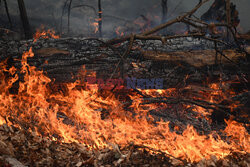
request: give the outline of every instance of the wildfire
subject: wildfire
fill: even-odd
[[[249,135],[243,125],[233,121],[227,121],[227,128],[223,131],[230,137],[228,143],[221,139],[215,132],[209,136],[199,135],[192,126],[188,126],[181,135],[171,131],[169,128],[169,122],[160,121],[152,123],[153,118],[148,115],[148,111],[155,107],[153,105],[146,107],[141,105],[141,95],[131,95],[132,103],[131,107],[134,114],[125,110],[122,103],[111,93],[103,95],[98,92],[98,87],[92,87],[92,89],[85,89],[85,83],[81,79],[73,83],[64,84],[65,90],[64,92],[51,88],[52,81],[40,71],[27,63],[27,58],[35,56],[31,47],[28,52],[23,53],[20,69],[7,67],[6,62],[3,62],[0,67],[0,75],[1,79],[0,88],[0,124],[5,123],[6,118],[8,124],[19,125],[20,128],[27,129],[41,135],[47,136],[54,140],[56,139],[63,142],[76,142],[81,143],[90,149],[100,149],[110,147],[110,143],[115,143],[121,146],[125,146],[132,142],[137,145],[143,145],[193,162],[205,158],[209,159],[212,154],[218,158],[222,158],[228,155],[233,151],[246,152],[250,152],[249,139]],[[146,90],[142,92],[152,96],[175,96],[176,90],[174,89],[152,91]],[[18,93],[12,94],[8,91],[17,81],[19,84]],[[107,111],[110,113],[105,116],[102,115]],[[9,72],[8,76],[4,75]]]
[[[3,117],[0,117],[0,125],[1,125],[5,123],[6,123],[6,122]]]
[[[94,34],[95,32],[96,34],[99,30],[98,26],[98,22],[94,22],[90,24],[95,28]]]
[[[121,27],[119,26],[118,26],[115,31],[118,37],[119,36],[124,36],[124,32],[121,31]]]
[[[89,24],[95,28],[94,33],[97,33],[99,30],[99,22],[102,21],[102,18],[98,18],[94,19],[94,22],[92,22]],[[100,12],[99,11],[99,13],[100,13]],[[102,13],[102,12],[101,11],[101,13]]]
[[[52,38],[57,39],[59,38],[59,35],[55,35],[55,31],[51,29],[47,30],[48,31],[44,30],[44,26],[41,26],[41,28],[36,30],[36,32],[33,37],[34,38],[34,42],[38,41],[37,40],[41,38],[46,39]]]

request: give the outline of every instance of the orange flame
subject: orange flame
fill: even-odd
[[[96,34],[99,30],[98,26],[98,22],[94,22],[90,24],[95,28],[94,34],[95,32]]]
[[[0,125],[7,123],[6,122],[3,117],[0,117]]]
[[[52,38],[56,39],[60,38],[59,35],[55,35],[55,31],[50,29],[46,31],[45,29],[44,31],[44,26],[40,26],[42,27],[39,29],[38,28],[36,32],[33,36],[34,40],[35,43],[38,39],[42,38],[43,39],[47,39]]]
[[[124,36],[124,32],[120,32],[121,28],[120,26],[118,27],[117,27],[115,31],[118,37],[119,36]]]
[[[2,62],[0,68],[0,75],[1,79],[0,86],[0,123],[5,123],[3,117],[7,119],[9,123],[17,124],[22,128],[26,128],[39,134],[48,136],[53,140],[58,140],[64,142],[76,142],[84,144],[91,149],[96,148],[100,149],[109,147],[111,142],[123,146],[132,142],[137,145],[143,145],[193,162],[205,158],[209,159],[212,154],[218,158],[222,158],[230,154],[232,150],[242,152],[244,151],[249,152],[249,135],[243,125],[233,121],[227,121],[228,125],[224,132],[230,137],[227,142],[221,139],[215,132],[209,136],[199,135],[192,126],[188,126],[181,135],[171,131],[169,128],[169,122],[159,121],[155,123],[153,117],[148,115],[148,111],[158,106],[154,105],[140,105],[142,101],[140,95],[131,95],[132,103],[131,107],[135,113],[135,115],[123,109],[123,103],[116,99],[112,93],[101,95],[96,86],[89,90],[85,89],[86,85],[82,80],[62,85],[66,91],[62,92],[55,87],[51,87],[51,79],[44,75],[42,71],[38,71],[35,67],[31,66],[27,63],[27,59],[34,56],[31,47],[29,51],[24,53],[21,62],[22,66],[20,69],[12,68],[7,68],[6,62]],[[143,93],[153,96],[160,96],[164,97],[173,96],[178,92],[174,89],[168,89],[166,90],[144,90]],[[19,88],[17,94],[11,94],[9,90],[15,82],[19,82]],[[8,71],[11,77],[4,75]],[[22,79],[17,74],[19,69]],[[84,76],[87,72],[83,69]]]

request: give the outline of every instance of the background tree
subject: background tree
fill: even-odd
[[[168,8],[168,0],[161,0],[162,12],[162,18],[161,22],[164,23],[165,22],[167,18]]]
[[[20,14],[21,19],[23,27],[24,33],[26,39],[30,39],[32,38],[32,34],[29,22],[27,15],[27,14],[24,2],[23,0],[18,0],[18,3]]]
[[[10,27],[11,30],[12,28],[12,23],[9,12],[7,2],[6,0],[3,0],[5,7],[6,13],[9,21]],[[0,4],[1,2],[1,0],[0,0]]]
[[[98,27],[99,33],[99,37],[102,37],[102,13],[101,0],[98,0],[98,16],[99,16],[98,20],[98,24],[99,28]]]

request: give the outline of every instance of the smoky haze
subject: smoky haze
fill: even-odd
[[[161,18],[161,0],[102,0],[103,18],[103,32],[109,37],[113,37],[117,28],[121,27],[120,31],[124,31],[126,32],[138,30],[138,25],[133,23],[134,21],[143,22],[141,15],[153,21],[152,26],[160,24]],[[61,16],[63,7],[66,0],[24,0],[26,7],[30,23],[33,29],[44,25],[49,28],[53,28],[58,31],[60,31]],[[72,7],[75,7],[71,10],[70,25],[70,31],[72,35],[82,35],[87,36],[94,32],[95,28],[91,25],[98,17],[97,0],[72,0]],[[192,9],[200,0],[169,0],[168,5],[168,14],[167,18],[171,19],[179,15]],[[246,32],[250,30],[249,14],[250,0],[230,0],[235,4],[238,11],[239,11],[240,23],[239,30],[242,32]],[[7,1],[12,19],[16,29],[20,29],[21,25],[17,1],[11,0],[12,1]],[[2,2],[0,9],[0,25],[8,28],[8,22],[4,7]],[[207,11],[213,2],[213,0],[211,0],[197,11],[196,16],[200,17],[200,15]],[[67,13],[65,12],[62,18],[62,31],[66,33],[67,31]],[[87,6],[77,7],[80,5],[89,5]]]

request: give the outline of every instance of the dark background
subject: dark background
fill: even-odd
[[[152,20],[152,26],[160,24],[161,18],[161,0],[102,0],[103,16],[103,31],[105,36],[111,37],[115,36],[115,30],[118,26],[122,26],[121,31],[128,32],[139,27],[133,23],[136,19],[141,21],[140,14],[146,16]],[[62,10],[65,0],[24,0],[27,12],[32,29],[34,29],[44,25],[49,28],[52,28],[59,32],[60,26]],[[71,22],[70,31],[72,35],[79,35],[90,36],[94,29],[94,27],[90,24],[93,23],[98,16],[95,14],[94,10],[88,7],[74,8],[71,10]],[[250,31],[250,24],[249,20],[250,14],[250,0],[231,0],[231,2],[235,3],[238,11],[239,11],[240,23],[238,27],[239,32],[244,33]],[[198,3],[198,0],[169,0],[169,5],[168,20],[190,10]],[[21,25],[18,7],[17,0],[7,0],[12,20],[14,24],[14,30],[19,31],[22,29]],[[73,0],[72,6],[83,5],[89,5],[95,8],[98,13],[97,4],[97,0]],[[8,22],[4,6],[2,1],[0,8],[0,26],[3,27],[8,28]],[[213,2],[212,0],[197,11],[196,16],[199,16],[205,12],[206,12]],[[65,13],[62,23],[63,23],[63,32],[67,32],[67,14]]]

